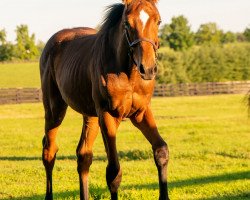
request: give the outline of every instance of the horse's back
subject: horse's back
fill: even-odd
[[[77,27],[79,28],[65,29],[64,29],[58,32],[54,35],[54,39],[56,43],[65,42],[70,41],[83,36],[88,35],[95,34],[96,32],[96,30],[91,28],[85,27]]]
[[[85,27],[78,27],[80,28],[64,29],[56,33],[48,40],[47,44],[46,44],[40,59],[40,67],[41,69],[45,67],[50,55],[56,56],[55,55],[62,44],[75,40],[75,39],[90,35],[96,34],[96,30],[91,28]]]

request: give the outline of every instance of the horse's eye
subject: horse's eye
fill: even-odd
[[[157,24],[159,26],[160,25],[162,21],[160,19]]]
[[[130,25],[128,21],[126,21],[125,20],[124,25],[126,29],[130,29]]]

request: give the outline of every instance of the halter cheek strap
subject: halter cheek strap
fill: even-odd
[[[151,40],[147,38],[141,38],[137,39],[132,42],[131,41],[129,36],[128,31],[129,30],[125,29],[125,33],[127,41],[129,45],[129,47],[133,47],[137,45],[139,43],[145,41],[143,42],[147,42],[150,43],[153,47],[155,52],[158,48],[154,42],[154,41]]]
[[[125,28],[124,33],[126,37],[128,45],[129,45],[129,55],[131,58],[134,64],[137,66],[137,65],[134,59],[133,54],[133,47],[134,47],[139,43],[145,41],[143,42],[147,42],[150,43],[153,47],[155,52],[157,51],[159,47],[154,43],[155,42],[147,38],[141,38],[137,39],[132,42],[131,41],[130,37],[129,36],[127,28]]]

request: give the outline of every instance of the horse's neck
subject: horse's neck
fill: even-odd
[[[107,48],[108,51],[110,51],[111,59],[111,63],[109,64],[113,65],[112,68],[116,68],[117,71],[127,72],[128,74],[128,71],[130,68],[129,64],[130,65],[129,61],[128,52],[129,51],[125,36],[121,30],[118,31],[109,33],[109,44]]]

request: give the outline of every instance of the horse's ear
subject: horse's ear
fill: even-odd
[[[129,5],[133,0],[122,0],[125,5]]]

